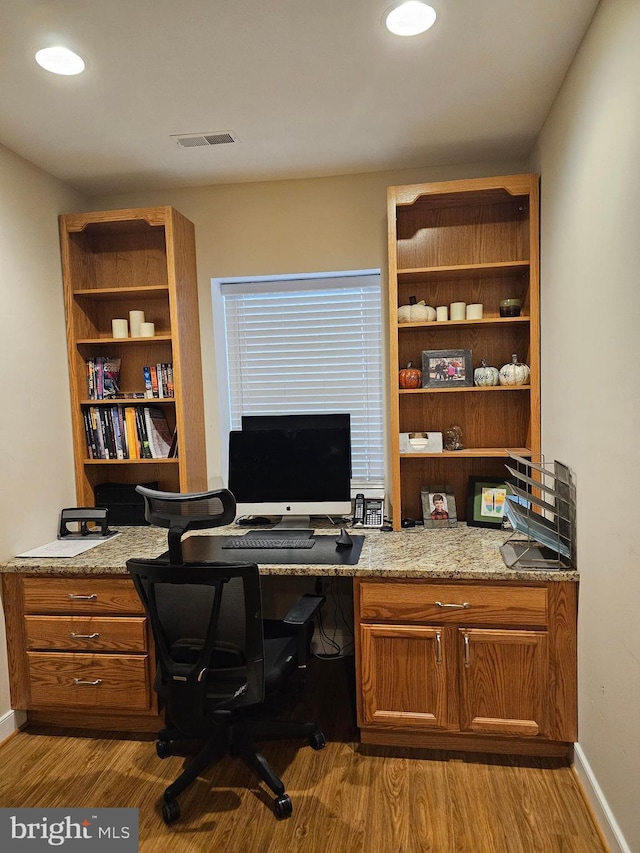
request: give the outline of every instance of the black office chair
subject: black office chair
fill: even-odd
[[[224,753],[239,755],[246,764],[275,793],[274,810],[277,819],[290,817],[293,805],[283,783],[254,745],[253,738],[304,738],[315,751],[326,746],[325,736],[315,723],[260,719],[255,708],[280,690],[291,677],[305,666],[313,627],[311,619],[325,599],[321,596],[302,596],[281,622],[263,623],[258,566],[250,563],[184,561],[182,555],[181,536],[187,529],[219,526],[234,518],[235,500],[228,490],[191,494],[163,493],[137,486],[137,491],[144,496],[146,518],[150,523],[169,528],[169,551],[155,560],[129,559],[126,564],[150,619],[158,661],[155,689],[166,704],[166,728],[159,732],[155,750],[161,759],[171,754],[171,742],[193,739],[205,740],[201,750],[185,766],[180,776],[165,790],[162,815],[168,825],[181,816],[177,798],[205,768]]]

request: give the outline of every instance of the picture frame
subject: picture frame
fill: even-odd
[[[422,351],[422,388],[468,387],[473,385],[472,350],[454,349],[452,350],[434,350]]]
[[[508,478],[498,478],[470,476],[468,481],[467,502],[467,513],[466,522],[468,526],[481,527],[499,529],[505,527],[506,496],[510,491]]]
[[[452,528],[457,526],[457,512],[453,488],[448,485],[443,486],[422,486],[421,491],[421,496],[423,512],[423,521],[424,529]]]

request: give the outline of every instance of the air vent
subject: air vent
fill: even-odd
[[[170,137],[175,140],[178,145],[183,148],[202,147],[217,145],[234,143],[238,141],[237,137],[233,132],[227,131],[219,132],[173,135]]]

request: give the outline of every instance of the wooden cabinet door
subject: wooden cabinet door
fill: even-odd
[[[547,633],[522,630],[459,629],[460,679],[460,726],[462,731],[499,735],[528,736],[545,736],[547,732],[547,706],[549,693]]]
[[[361,724],[385,725],[396,727],[445,728],[447,723],[446,653],[443,641],[443,629],[439,627],[361,624]]]

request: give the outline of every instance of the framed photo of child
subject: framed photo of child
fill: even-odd
[[[426,486],[421,489],[421,496],[423,512],[423,524],[425,529],[449,528],[457,526],[457,514],[454,494],[451,486]]]

